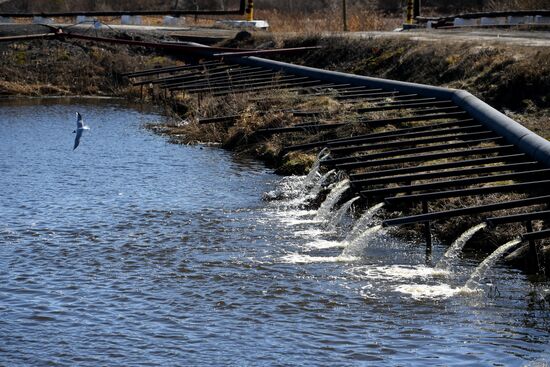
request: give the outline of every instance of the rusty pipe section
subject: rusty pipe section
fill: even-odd
[[[413,83],[361,76],[297,65],[255,57],[234,57],[229,59],[235,63],[252,66],[259,66],[273,70],[334,83],[345,83],[357,86],[366,86],[370,88],[380,88],[386,90],[417,94],[424,97],[432,97],[447,100],[451,100],[458,106],[462,108],[487,128],[503,136],[506,141],[512,144],[532,158],[540,162],[546,167],[550,167],[550,142],[505,115],[466,91]]]
[[[114,17],[126,15],[137,16],[156,16],[169,15],[173,16],[192,15],[244,15],[246,10],[246,0],[240,0],[239,5],[239,9],[227,10],[178,10],[174,9],[158,10],[137,10],[107,11],[79,11],[57,12],[39,12],[17,13],[0,13],[1,17],[16,18],[49,17],[65,17],[88,16],[92,17],[105,16],[112,16]]]
[[[215,47],[211,47],[196,43],[178,43],[150,42],[85,35],[76,33],[66,33],[60,28],[49,26],[52,31],[51,33],[38,34],[4,37],[0,37],[0,42],[6,42],[21,41],[45,38],[76,39],[97,42],[116,44],[120,44],[176,52],[181,52],[186,53],[191,56],[206,58],[222,58],[226,56],[233,56],[260,55],[281,54],[301,52],[316,49],[319,47],[303,47],[261,50],[237,48]]]
[[[0,42],[11,42],[24,41],[37,39],[52,38],[57,36],[57,34],[55,33],[44,33],[42,34],[32,34],[26,35],[12,36],[0,37]]]

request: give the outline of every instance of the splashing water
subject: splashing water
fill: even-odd
[[[479,265],[474,271],[465,285],[464,288],[475,289],[480,280],[483,278],[488,269],[489,269],[509,250],[513,248],[522,242],[521,239],[515,239],[506,243],[498,248]]]
[[[447,284],[425,285],[427,284],[404,284],[406,285],[401,285],[395,288],[396,291],[407,295],[416,300],[433,299],[444,299],[452,297],[459,294],[463,294],[465,292],[460,288],[455,288]]]
[[[357,196],[349,200],[340,207],[334,216],[333,220],[329,222],[328,229],[330,231],[335,231],[336,229],[341,223],[345,215],[351,207],[352,204],[360,198],[361,197]]]
[[[284,256],[280,260],[285,263],[296,264],[318,263],[329,262],[352,262],[358,260],[358,258],[353,256],[347,256],[342,254],[338,256],[313,256],[296,253],[292,253]]]
[[[428,279],[442,277],[448,273],[425,265],[409,265],[397,264],[395,265],[375,265],[361,266],[350,269],[347,273],[358,279],[372,279],[385,280],[393,282],[405,282],[409,283],[412,279]]]
[[[436,265],[435,268],[440,269],[448,269],[453,262],[457,259],[461,251],[465,245],[473,236],[476,233],[480,230],[486,228],[487,224],[486,223],[482,223],[472,227],[466,231],[460,236],[456,239]]]
[[[358,236],[351,241],[343,240],[346,245],[342,252],[342,256],[358,256],[362,253],[364,248],[368,245],[368,239],[373,235],[380,232],[382,229],[382,225],[376,225],[365,230]]]
[[[324,184],[325,184],[329,177],[336,173],[336,171],[334,170],[330,170],[321,177],[308,192],[304,195],[303,200],[304,202],[309,199],[313,199],[317,197],[319,194]]]
[[[268,192],[264,193],[264,200],[270,201],[281,200],[286,200],[298,197],[302,193],[304,189],[305,176],[288,176],[282,178],[277,185],[275,189]]]
[[[378,211],[384,207],[384,201],[371,207],[363,213],[363,214],[357,221],[348,235],[346,236],[345,241],[349,243],[353,242],[355,238],[360,237],[362,232],[367,228],[368,228],[371,223],[373,217]]]
[[[327,148],[324,148],[324,149],[320,151],[315,162],[314,163],[310,171],[306,177],[304,181],[304,188],[311,186],[315,184],[321,176],[319,170],[321,162],[325,159],[330,155]]]
[[[315,219],[323,222],[328,221],[331,213],[333,209],[336,204],[340,199],[345,192],[349,189],[350,185],[349,180],[345,179],[346,180],[341,181],[334,185],[334,186],[318,210]]]

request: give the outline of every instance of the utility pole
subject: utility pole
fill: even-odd
[[[413,16],[414,0],[407,0],[407,13],[406,24],[413,24]]]
[[[421,15],[421,0],[414,0],[413,11],[413,18],[415,19]]]
[[[343,23],[343,28],[344,32],[347,32],[348,30],[347,17],[347,2],[346,0],[342,0],[342,5]]]
[[[248,0],[248,2],[246,10],[245,9],[246,15],[246,19],[249,23],[250,22],[254,20],[254,5],[253,0]]]

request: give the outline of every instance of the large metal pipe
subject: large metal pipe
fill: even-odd
[[[550,142],[531,131],[487,104],[483,102],[468,92],[456,89],[453,93],[452,101],[459,106],[470,113],[470,115],[492,130],[501,135],[510,143],[516,145],[518,149],[544,164],[545,166],[550,167]]]
[[[232,58],[231,60],[237,63],[249,65],[260,66],[278,71],[282,71],[296,75],[306,76],[324,81],[338,83],[345,83],[357,86],[363,85],[372,88],[380,88],[390,91],[398,91],[404,93],[412,93],[427,97],[432,97],[440,99],[450,99],[489,129],[500,134],[510,143],[516,145],[518,149],[539,161],[546,166],[550,168],[550,142],[531,131],[466,91],[406,82],[396,81],[323,70],[304,66],[300,66],[282,62],[253,57],[247,58]]]

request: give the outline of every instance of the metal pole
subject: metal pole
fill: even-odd
[[[539,259],[538,252],[536,245],[535,240],[531,239],[529,239],[529,247],[531,258],[533,261],[536,268],[537,273],[540,272],[541,268]],[[526,229],[529,233],[533,232],[532,220],[531,222],[530,220],[525,222]]]
[[[424,232],[426,243],[426,254],[427,256],[431,255],[432,251],[432,241],[430,223],[429,221],[426,221],[424,227]],[[427,201],[423,201],[422,204],[422,210],[423,214],[427,214],[429,212],[428,203]]]
[[[414,4],[413,15],[414,19],[415,19],[421,15],[421,0],[414,0]]]
[[[406,24],[413,24],[413,14],[414,0],[407,0],[407,13]]]
[[[342,0],[342,4],[343,22],[343,28],[344,32],[347,32],[348,30],[347,17],[347,2],[346,0]]]
[[[248,4],[246,10],[246,20],[250,22],[253,21],[254,17],[253,15],[254,11],[254,5],[253,0],[248,0]]]

